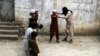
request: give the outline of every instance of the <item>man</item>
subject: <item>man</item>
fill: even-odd
[[[43,27],[44,26],[40,24],[39,26],[36,22],[34,22],[29,25],[31,26],[27,28],[25,32],[25,35],[23,39],[23,44],[25,56],[29,56],[30,53],[28,52],[30,52],[29,47],[29,41],[31,37],[31,34],[33,31],[38,33],[38,29],[42,29]]]
[[[31,9],[30,12],[29,24],[29,28],[30,27],[31,23],[35,22],[35,9]]]
[[[70,44],[71,43],[73,42],[74,29],[73,20],[72,15],[73,15],[72,11],[67,8],[68,7],[63,7],[62,11],[63,9],[63,13],[61,13],[65,16],[59,16],[62,18],[66,20],[66,25],[65,34],[65,38],[62,40],[64,41],[68,41]],[[70,39],[69,42],[68,40],[67,38],[70,37]]]
[[[37,23],[38,17],[38,11],[34,9],[31,9],[30,12],[31,19],[30,17],[29,22],[29,28],[32,23],[36,23],[38,27],[37,28],[41,27],[40,26],[44,27],[42,26],[44,25]]]
[[[53,10],[51,17],[51,21],[50,30],[50,40],[49,41],[50,43],[54,35],[56,35],[56,42],[59,43],[60,43],[59,40],[59,34],[58,23],[58,19],[57,21],[58,16],[56,10]]]
[[[36,9],[31,9],[30,12],[29,24],[29,27],[31,23],[36,22],[37,24],[38,16],[38,11],[34,10]]]

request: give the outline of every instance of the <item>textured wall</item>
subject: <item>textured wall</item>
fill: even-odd
[[[55,8],[60,12],[62,7],[65,6],[72,10],[74,14],[73,13],[74,24],[75,28],[74,26],[75,30],[75,33],[78,34],[87,35],[88,32],[88,36],[90,34],[97,34],[96,31],[97,33],[98,26],[96,20],[96,9],[97,1],[95,0],[66,0],[60,1],[62,0],[55,0],[57,1],[54,0],[54,3],[58,3],[53,7],[57,7]],[[65,22],[61,19],[59,19],[59,25],[61,29],[60,30],[60,31],[64,31],[64,26]]]
[[[0,0],[0,21],[14,21],[14,1],[12,0]]]
[[[15,0],[15,16],[16,20],[15,18],[16,22],[17,22],[21,24],[23,28],[24,27],[27,27],[29,14],[30,6],[30,1],[28,0]]]
[[[99,18],[100,13],[96,13],[100,10],[99,7],[100,3],[99,5],[99,0],[63,0],[64,1],[60,0],[15,0],[15,7],[16,21],[19,21],[22,25],[27,26],[28,17],[29,11],[31,8],[37,9],[39,12],[39,18],[38,22],[44,25],[44,28],[41,30],[44,32],[49,32],[49,29],[51,21],[50,16],[52,12],[52,9],[56,9],[58,12],[62,12],[61,10],[63,6],[65,6],[72,10],[74,14],[73,14],[75,29],[75,33],[77,34],[81,34],[86,35],[88,32],[88,36],[90,34],[97,34],[97,32],[100,32],[100,31],[98,31],[100,24],[99,22],[100,20],[99,21],[100,16]],[[60,33],[64,33],[65,28],[65,24],[66,24],[64,19],[60,19],[60,17],[58,20]],[[96,2],[98,1],[98,3]]]
[[[97,32],[99,35],[100,33],[100,0],[97,0],[96,12],[96,23],[98,27]]]

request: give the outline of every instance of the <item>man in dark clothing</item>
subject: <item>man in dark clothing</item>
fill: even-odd
[[[38,17],[38,11],[33,9],[31,9],[30,12],[31,19],[30,17],[29,22],[29,26],[30,28],[32,23],[33,24],[34,22],[35,26],[37,24],[37,28],[38,28],[42,29],[43,27],[43,25],[38,23],[37,23]]]
[[[31,18],[30,18],[29,22],[37,22],[38,18],[38,11],[32,11],[34,12],[30,12],[30,14]]]
[[[59,40],[59,32],[58,25],[58,21],[57,20],[58,16],[55,9],[54,11],[53,9],[53,14],[51,15],[51,19],[50,32],[50,40],[49,41],[50,43],[54,35],[56,35],[56,42],[59,43],[60,43]]]
[[[29,28],[31,24],[32,23],[36,22],[36,20],[35,9],[32,9],[31,8],[30,13],[31,18],[29,18]]]

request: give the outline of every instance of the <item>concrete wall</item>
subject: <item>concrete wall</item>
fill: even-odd
[[[75,30],[75,34],[90,35],[100,33],[99,29],[100,23],[99,17],[100,13],[96,13],[100,10],[98,6],[99,4],[99,0],[62,0],[64,1],[60,0],[15,0],[15,10],[16,22],[17,22],[21,23],[23,27],[27,27],[29,14],[29,10],[32,8],[37,9],[39,12],[39,18],[38,22],[44,25],[44,29],[43,27],[42,32],[48,32],[49,34],[49,29],[51,21],[50,16],[52,12],[52,9],[55,9],[59,12],[63,12],[61,11],[63,6],[65,6],[72,10],[74,14],[73,13],[74,22],[75,28],[74,26]],[[64,33],[65,29],[65,24],[66,24],[64,19],[59,19],[58,22],[59,20],[58,24],[59,22],[59,27],[60,33]]]
[[[15,0],[15,21],[21,24],[22,27],[27,27],[29,14],[30,6],[30,1],[28,0]]]
[[[96,12],[96,23],[98,27],[97,32],[98,34],[98,31],[100,35],[100,0],[97,0]]]
[[[14,0],[0,0],[0,21],[14,21]]]

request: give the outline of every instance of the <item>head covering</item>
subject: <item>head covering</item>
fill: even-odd
[[[68,11],[69,11],[67,7],[63,7],[62,9],[62,13],[65,15],[67,15]]]
[[[35,9],[31,9],[30,12],[31,13],[35,13],[36,10]]]
[[[53,12],[57,12],[57,10],[55,9],[53,9]]]

